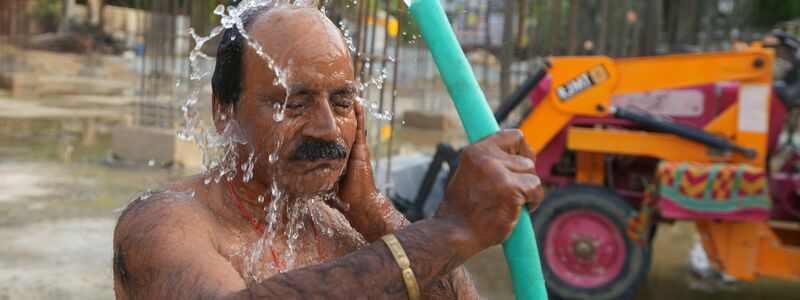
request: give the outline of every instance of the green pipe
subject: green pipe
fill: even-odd
[[[499,127],[467,60],[452,30],[439,0],[405,0],[426,42],[459,114],[468,137],[471,143],[498,131]],[[515,292],[517,299],[548,299],[542,272],[537,245],[527,207],[524,207],[519,220],[510,237],[504,242],[503,247],[510,271]]]

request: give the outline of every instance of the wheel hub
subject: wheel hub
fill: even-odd
[[[627,255],[626,243],[620,228],[603,214],[589,210],[581,209],[568,211],[554,218],[545,234],[544,256],[547,263],[553,273],[561,280],[573,286],[581,288],[595,288],[607,284],[620,275]]]
[[[596,246],[592,241],[590,237],[586,235],[584,235],[578,238],[573,238],[572,248],[572,252],[581,260],[586,260],[591,259],[595,256],[595,252]]]

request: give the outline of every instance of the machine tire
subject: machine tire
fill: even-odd
[[[649,269],[651,256],[650,247],[639,245],[626,236],[626,221],[636,211],[626,200],[609,190],[598,186],[580,185],[573,185],[549,193],[532,216],[545,279],[550,297],[558,299],[628,299],[640,287]]]

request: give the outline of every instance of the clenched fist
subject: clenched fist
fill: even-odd
[[[463,255],[470,256],[484,249],[502,242],[509,236],[516,224],[523,205],[528,204],[530,209],[537,207],[543,199],[544,194],[541,182],[535,171],[535,154],[525,142],[522,132],[518,130],[505,130],[480,140],[463,151],[458,168],[448,186],[443,201],[433,218],[439,221],[450,223],[464,230],[465,237],[470,240],[468,249],[464,249]]]

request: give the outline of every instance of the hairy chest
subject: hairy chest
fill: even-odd
[[[359,249],[366,244],[361,234],[354,229],[338,211],[323,209],[313,214],[297,216],[303,220],[290,220],[276,226],[271,235],[262,233],[253,228],[249,230],[241,230],[229,229],[223,230],[216,242],[218,250],[222,256],[228,258],[232,266],[242,277],[248,285],[260,282],[276,274],[319,264],[341,257]]]

